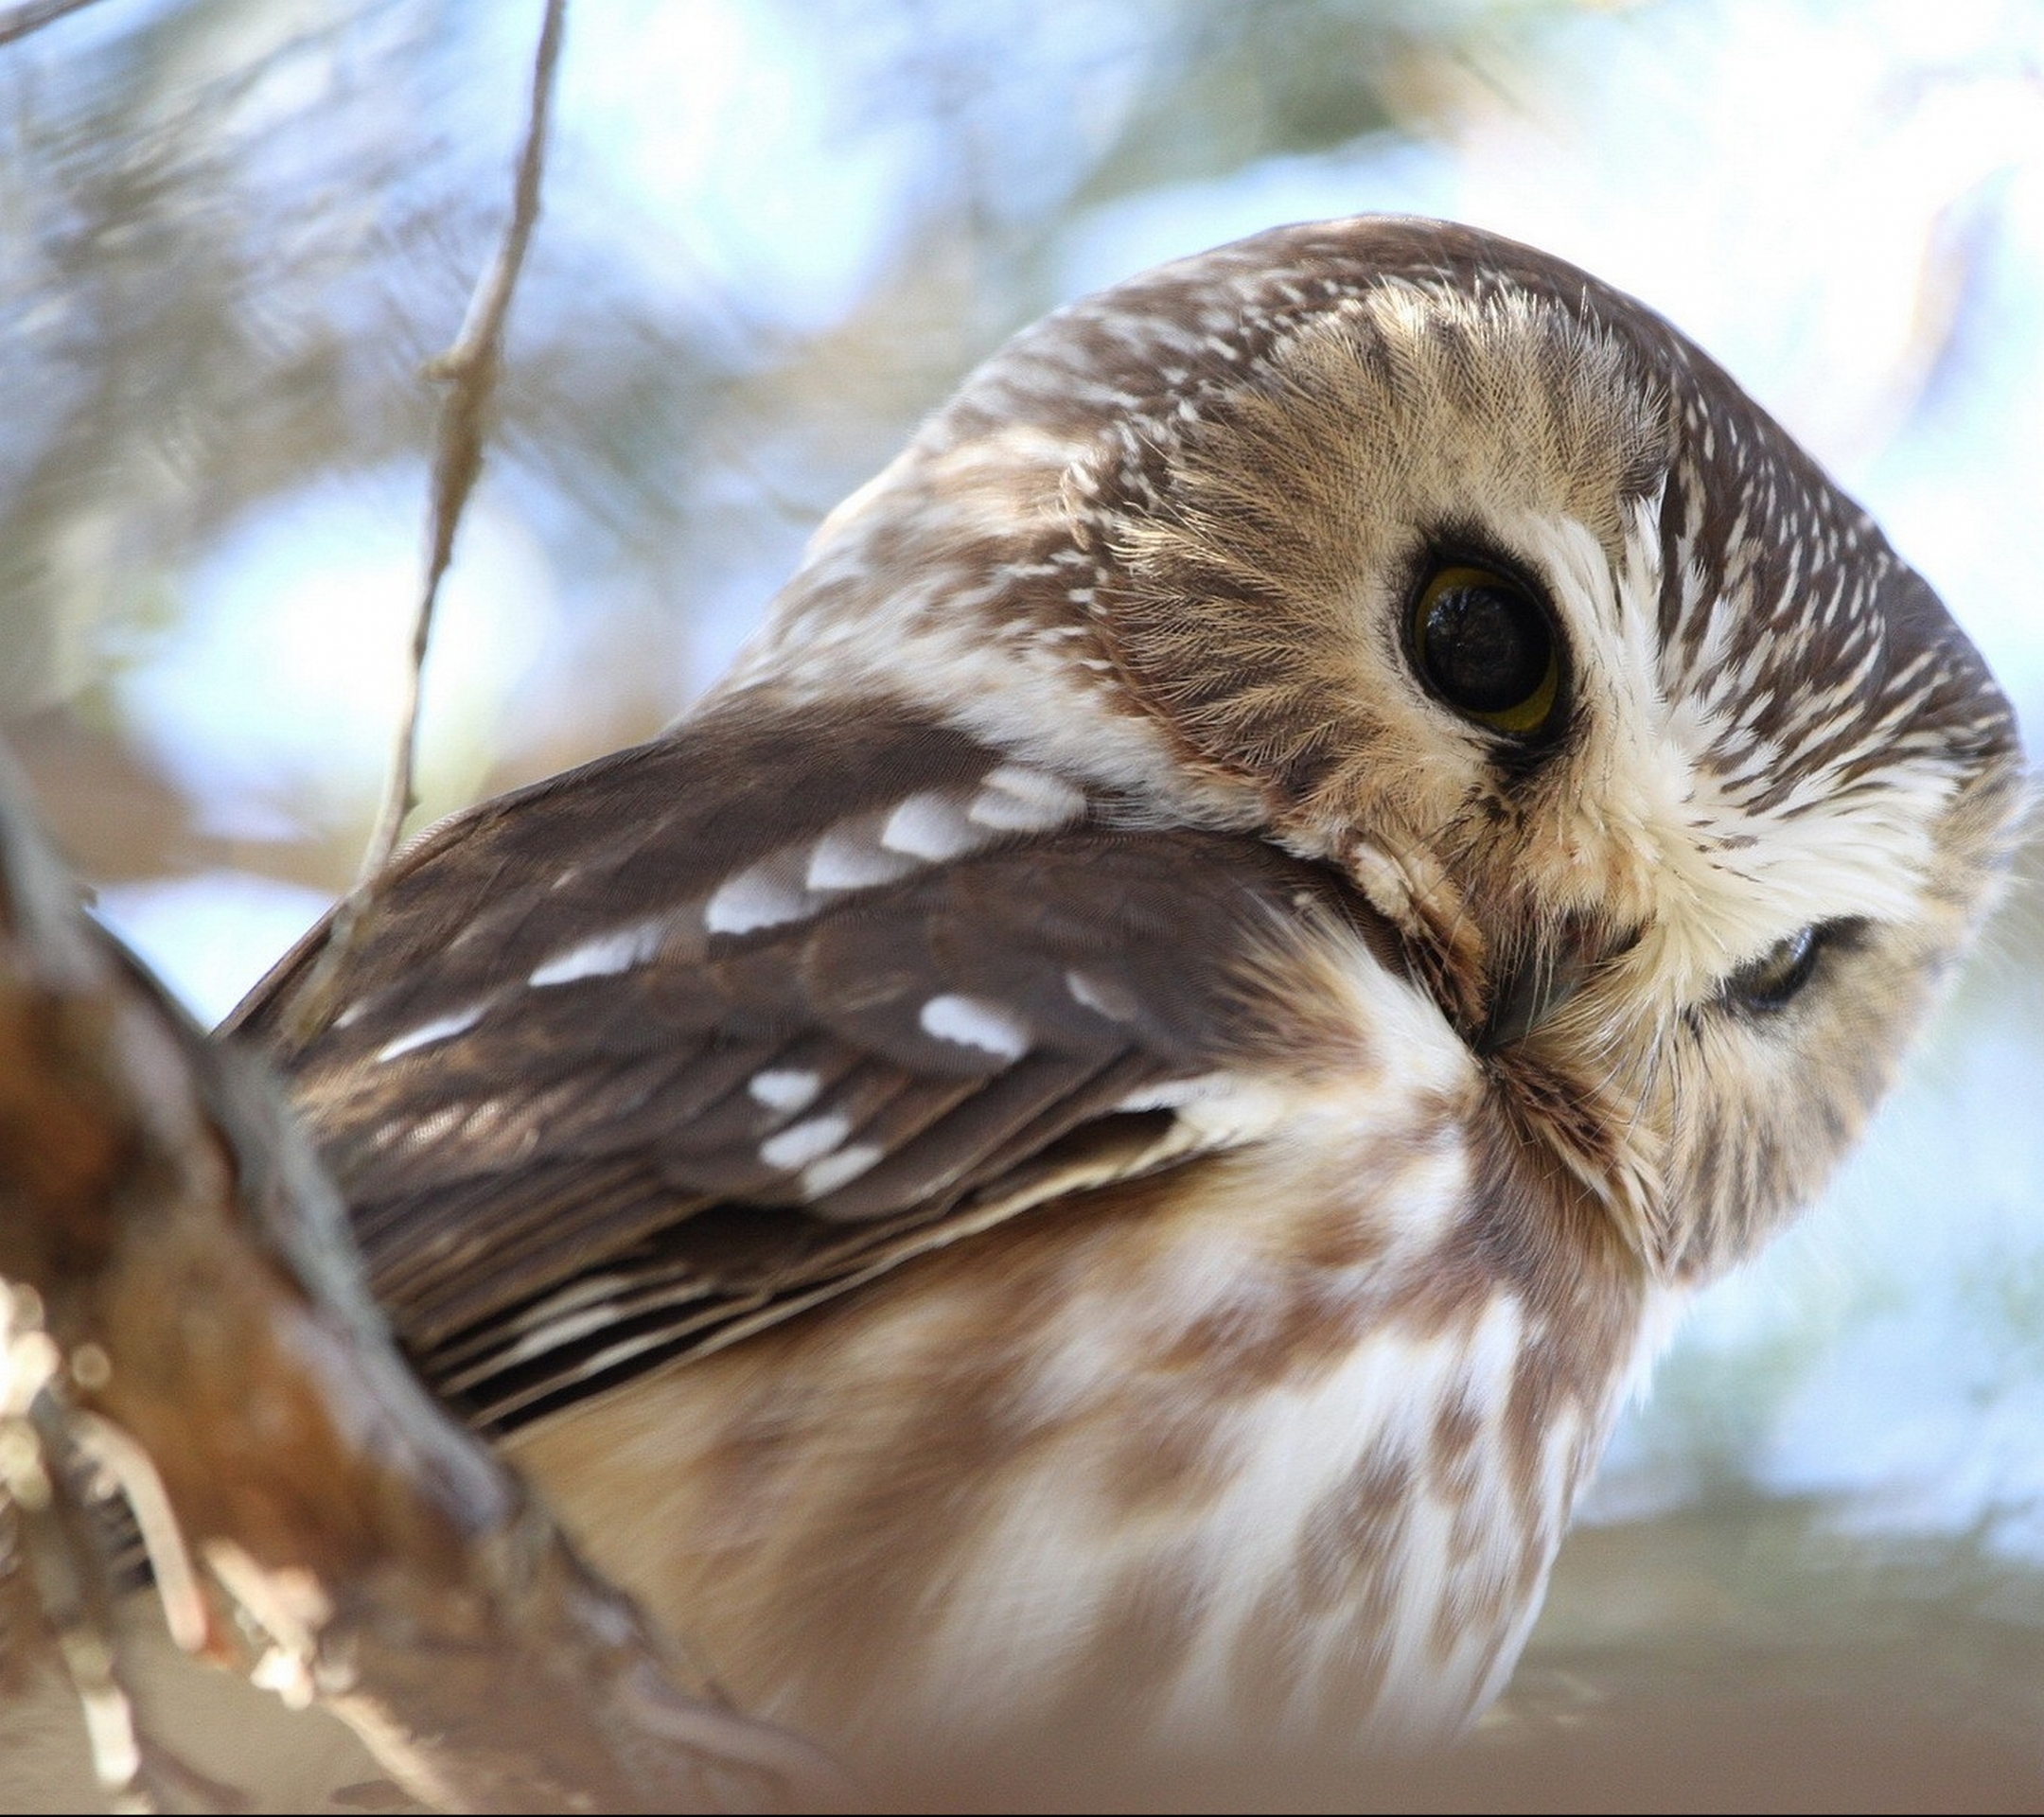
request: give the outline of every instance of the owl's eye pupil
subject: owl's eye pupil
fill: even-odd
[[[1823,944],[1824,928],[1806,927],[1784,939],[1732,976],[1726,986],[1727,997],[1743,1007],[1763,1012],[1781,1009],[1807,984],[1815,971]]]
[[[1429,675],[1454,703],[1477,713],[1499,713],[1517,705],[1537,688],[1544,673],[1548,652],[1538,623],[1528,624],[1522,601],[1497,588],[1469,586],[1445,591],[1432,599],[1421,636]]]
[[[1521,583],[1507,576],[1472,566],[1448,566],[1436,572],[1421,590],[1413,613],[1413,646],[1419,669],[1435,693],[1450,706],[1491,728],[1522,735],[1542,732],[1552,717],[1559,695],[1559,668],[1555,638],[1546,611]]]

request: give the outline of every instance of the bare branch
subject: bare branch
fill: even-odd
[[[96,3],[96,0],[23,0],[23,3],[0,10],[0,45],[19,41],[69,15]]]
[[[525,134],[516,169],[510,217],[496,255],[472,292],[467,311],[453,344],[425,366],[426,377],[445,382],[431,483],[426,570],[414,618],[402,705],[381,806],[357,881],[336,913],[324,955],[308,978],[292,1014],[293,1033],[307,1037],[326,1020],[335,978],[372,916],[379,878],[396,852],[406,819],[416,804],[415,771],[422,679],[440,587],[449,567],[460,522],[482,467],[502,363],[504,325],[540,209],[546,143],[568,0],[548,0],[536,53]]]
[[[71,1454],[107,1458],[131,1482],[182,1605],[180,1638],[217,1651],[224,1636],[205,1599],[226,1595],[267,1642],[263,1678],[334,1707],[412,1792],[448,1809],[696,1809],[801,1786],[809,1798],[835,1784],[820,1754],[711,1702],[674,1644],[579,1560],[515,1473],[437,1405],[409,1372],[361,1284],[339,1200],[253,1058],[209,1043],[77,908],[75,891],[26,821],[9,770],[0,768],[0,1290],[16,1314],[1,1362],[26,1357],[6,1451],[17,1534],[40,1522],[32,1561],[96,1720],[108,1778],[132,1801],[146,1795],[153,1752],[131,1718],[94,1555],[79,1537],[82,1472],[62,1467]]]

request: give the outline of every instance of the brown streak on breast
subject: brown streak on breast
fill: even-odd
[[[1436,1418],[1431,1438],[1429,1458],[1435,1483],[1444,1486],[1458,1480],[1466,1473],[1471,1455],[1480,1432],[1481,1416],[1465,1388],[1443,1407]]]
[[[1355,1598],[1359,1579],[1367,1577],[1372,1559],[1397,1555],[1413,1491],[1415,1472],[1412,1460],[1401,1451],[1382,1445],[1374,1448],[1312,1508],[1304,1521],[1295,1580],[1298,1612],[1309,1615],[1323,1614],[1347,1606]]]
[[[1122,1572],[1109,1592],[1104,1614],[1085,1632],[1063,1691],[1043,1720],[1043,1731],[1060,1750],[1095,1745],[1114,1746],[1131,1726],[1142,1727],[1159,1717],[1179,1667],[1197,1644],[1211,1596],[1212,1573],[1189,1556],[1165,1556]]]
[[[1555,1193],[1567,1175],[1497,1129],[1475,1153],[1469,1212],[1430,1245],[1394,1235],[1402,1173],[1427,1157],[1432,1137],[1376,1169],[1275,1144],[1071,1197],[913,1261],[849,1296],[658,1378],[669,1404],[637,1413],[678,1446],[657,1531],[703,1536],[700,1548],[617,1529],[609,1513],[587,1529],[600,1561],[694,1633],[741,1698],[779,1692],[781,1714],[849,1737],[913,1719],[915,1687],[955,1684],[943,1623],[963,1585],[999,1586],[1014,1512],[1057,1485],[1058,1544],[1135,1547],[1130,1572],[1072,1605],[1088,1618],[1046,1689],[1066,1700],[1076,1683],[1133,1721],[1180,1683],[1210,1585],[1172,1564],[1234,1481],[1259,1400],[1322,1382],[1373,1336],[1417,1344],[1471,1334],[1500,1290],[1518,1297],[1537,1346],[1514,1377],[1501,1426],[1515,1451],[1495,1488],[1537,1496],[1545,1423],[1564,1400],[1590,1406],[1622,1366],[1638,1300],[1630,1259],[1579,1191]],[[1293,1565],[1263,1581],[1229,1643],[1228,1685],[1241,1708],[1355,1730],[1383,1691],[1418,1484],[1460,1492],[1479,1437],[1467,1385],[1456,1385],[1416,1454],[1373,1450],[1298,1518]],[[1523,1544],[1461,1536],[1454,1606],[1508,1636],[1511,1615],[1538,1583],[1554,1533],[1525,1513]],[[563,1497],[602,1473],[604,1403],[527,1437]],[[1210,1242],[1241,1248],[1248,1276],[1232,1295],[1225,1275],[1173,1301],[1172,1267]],[[1299,1255],[1300,1231],[1348,1260],[1391,1244],[1398,1265],[1331,1270]]]
[[[1103,1474],[1110,1518],[1137,1519],[1168,1513],[1185,1521],[1217,1502],[1231,1482],[1240,1462],[1236,1450],[1208,1405],[1197,1404],[1109,1436]]]
[[[1299,1269],[1275,1285],[1258,1281],[1181,1330],[1152,1365],[1161,1374],[1198,1372],[1225,1385],[1227,1398],[1250,1397],[1283,1383],[1305,1383],[1351,1353],[1356,1341],[1358,1298],[1316,1270]]]

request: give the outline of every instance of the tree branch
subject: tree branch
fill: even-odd
[[[535,59],[525,134],[516,168],[510,217],[495,256],[471,295],[467,312],[452,345],[426,365],[424,375],[448,385],[438,419],[430,493],[426,570],[414,617],[403,699],[381,805],[357,881],[336,913],[325,950],[308,979],[291,1012],[292,1032],[308,1039],[330,1014],[333,982],[372,917],[380,879],[396,849],[405,820],[416,804],[415,769],[423,674],[440,587],[449,567],[460,522],[482,467],[499,378],[505,321],[538,216],[554,88],[564,31],[567,0],[547,0]]]
[[[212,1612],[223,1596],[270,1649],[263,1676],[334,1707],[412,1792],[445,1808],[673,1810],[833,1783],[820,1754],[705,1700],[675,1646],[578,1559],[514,1473],[439,1407],[410,1374],[361,1283],[339,1199],[254,1059],[208,1043],[114,942],[83,918],[71,885],[26,822],[10,767],[0,767],[0,1287],[14,1314],[0,1365],[19,1414],[0,1436],[21,1537],[61,1594],[59,1630],[84,1668],[115,1763],[133,1781],[142,1742],[124,1735],[117,1657],[98,1673],[91,1649],[108,1642],[66,1454],[81,1446],[147,1479],[145,1526],[174,1519],[205,1594],[185,1590],[180,1639],[219,1650],[230,1632]]]
[[[0,10],[0,46],[19,41],[71,14],[97,3],[97,0],[23,0],[20,4]]]

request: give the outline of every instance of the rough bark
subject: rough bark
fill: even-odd
[[[248,1058],[210,1043],[78,906],[76,891],[29,825],[11,769],[0,769],[0,1284],[10,1290],[0,1351],[0,1484],[10,1485],[15,1538],[83,1693],[99,1699],[119,1790],[119,1671],[103,1619],[105,1564],[78,1508],[88,1463],[113,1472],[139,1509],[182,1643],[226,1658],[253,1635],[265,1680],[342,1714],[407,1790],[444,1809],[672,1809],[829,1792],[828,1763],[802,1744],[720,1707],[635,1606],[584,1565],[517,1475],[437,1404],[412,1375],[361,1286],[339,1201],[274,1090]],[[152,1752],[145,1742],[127,1764],[131,1789],[147,1796]]]

